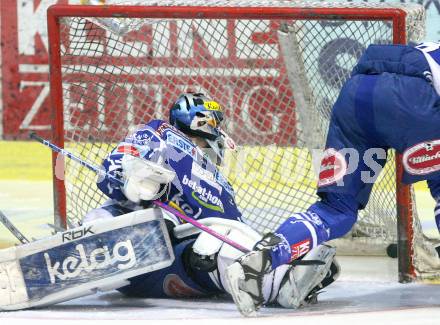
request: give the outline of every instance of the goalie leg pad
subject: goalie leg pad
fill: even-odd
[[[282,265],[271,271],[269,251],[266,249],[252,251],[241,258],[226,269],[226,282],[228,290],[242,315],[247,316],[255,316],[258,309],[262,306],[273,302],[277,296],[283,279],[291,267],[290,265]]]
[[[133,212],[118,218],[99,220],[32,243],[6,249],[0,251],[0,310],[15,310],[57,303],[93,293],[97,290],[109,290],[128,284],[126,280],[132,277],[166,267],[172,264],[174,257],[166,228],[160,210],[156,209],[149,209]]]
[[[25,285],[23,279],[18,261],[13,260],[6,262],[0,263],[0,306],[5,305],[13,305],[19,303],[27,298],[27,294]],[[6,249],[2,251],[4,255],[9,255],[13,256],[13,249]]]
[[[277,300],[280,305],[286,308],[296,308],[307,303],[307,302],[316,300],[317,291],[335,281],[340,272],[339,266],[334,258],[336,252],[336,248],[326,245],[320,245],[308,253],[302,260],[318,260],[324,262],[324,264],[300,265],[293,267],[283,280],[278,296]]]
[[[111,219],[115,217],[130,213],[131,212],[144,209],[139,205],[128,201],[123,203],[113,199],[109,199],[101,206],[97,208],[90,210],[84,217],[81,224],[92,222],[96,220],[107,219]]]

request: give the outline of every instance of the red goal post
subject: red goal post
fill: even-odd
[[[329,111],[337,89],[354,63],[351,56],[342,66],[343,74],[336,82],[329,76],[316,80],[317,69],[325,69],[327,63],[311,59],[318,50],[319,36],[338,34],[345,40],[354,37],[366,37],[358,42],[363,47],[376,41],[403,44],[410,39],[419,40],[423,27],[424,11],[420,6],[405,7],[401,5],[353,3],[335,4],[281,1],[266,3],[237,0],[218,2],[217,6],[195,5],[184,1],[176,5],[167,1],[162,5],[121,5],[87,6],[54,5],[47,10],[50,62],[50,82],[53,113],[53,140],[56,145],[67,148],[97,164],[132,125],[156,117],[162,117],[172,98],[164,96],[178,90],[208,90],[225,107],[231,124],[225,126],[245,152],[243,159],[229,158],[232,165],[241,163],[246,173],[254,175],[252,181],[236,171],[226,173],[236,190],[238,205],[259,231],[272,229],[292,212],[306,208],[315,198],[310,153],[303,148],[322,149]],[[370,233],[362,243],[380,241],[387,245],[396,240],[399,254],[399,280],[405,282],[426,275],[437,276],[437,270],[427,272],[416,263],[414,247],[415,231],[421,232],[416,224],[411,189],[400,182],[403,169],[399,155],[383,178],[385,182],[373,191],[371,209],[361,216],[360,223],[385,230],[375,238]],[[56,168],[57,157],[53,154],[54,172],[55,222],[64,227],[82,217],[87,210],[97,207],[105,199],[95,190],[92,176],[71,163],[64,162],[64,175]],[[294,166],[295,174],[300,170],[307,170],[300,180],[283,181],[282,170],[286,161],[288,166]],[[266,111],[270,101],[285,108],[287,113]],[[388,200],[390,186],[394,188],[392,207],[379,206]],[[254,133],[246,129],[249,122],[259,131]],[[151,109],[148,105],[157,108],[148,114],[138,108]],[[244,94],[240,88],[252,89],[251,95]],[[361,53],[350,49],[347,53],[357,56]],[[338,53],[339,47],[326,51]],[[265,89],[258,88],[260,84],[268,85]],[[270,169],[264,164],[271,159]],[[229,99],[221,94],[232,94]],[[252,109],[252,114],[242,112]]]

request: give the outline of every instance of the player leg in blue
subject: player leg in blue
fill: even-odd
[[[431,191],[436,192],[440,173],[440,139],[438,129],[440,122],[440,102],[439,97],[432,84],[432,73],[423,53],[409,46],[397,46],[373,45],[367,50],[354,70],[352,76],[345,84],[333,108],[327,142],[319,176],[318,191],[321,201],[314,204],[306,212],[293,215],[272,234],[267,235],[256,248],[233,265],[236,270],[247,269],[237,286],[239,293],[235,300],[240,310],[240,302],[245,300],[244,295],[250,292],[249,285],[253,282],[258,286],[259,282],[272,268],[302,257],[307,258],[325,241],[343,236],[355,224],[358,210],[364,208],[367,202],[373,185],[386,161],[386,150],[392,148],[403,154],[403,164],[405,168],[402,182],[411,183],[425,179],[429,180]],[[261,299],[254,300],[253,310],[261,305]],[[438,55],[432,59],[440,62]]]

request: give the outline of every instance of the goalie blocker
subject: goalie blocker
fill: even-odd
[[[87,295],[92,294],[98,290],[105,291],[121,287],[129,283],[126,279],[142,274],[154,271],[171,265],[174,260],[174,256],[162,214],[160,209],[148,209],[132,212],[120,218],[107,219],[94,221],[44,239],[20,246],[8,248],[0,251],[0,310],[15,310],[52,304]]]

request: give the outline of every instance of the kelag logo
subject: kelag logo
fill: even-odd
[[[48,273],[52,284],[56,283],[56,278],[63,281],[69,278],[76,278],[83,272],[88,273],[92,272],[96,269],[103,269],[113,265],[122,270],[132,268],[136,263],[136,258],[132,244],[130,240],[123,242],[118,242],[111,250],[106,246],[92,250],[91,252],[87,253],[83,244],[79,244],[75,246],[76,253],[72,253],[62,261],[56,261],[52,263],[49,253],[44,253]]]
[[[194,199],[201,205],[211,210],[217,211],[223,213],[224,211],[223,205],[219,197],[211,193],[211,191],[206,189],[207,188],[200,186],[197,182],[190,180],[185,174],[182,181],[182,184],[188,187],[193,190],[192,194],[191,194]]]
[[[128,271],[134,271],[164,261],[169,261],[171,257],[168,250],[165,236],[159,229],[160,220],[153,220],[148,222],[124,227],[101,233],[91,235],[89,228],[83,228],[83,236],[70,242],[71,237],[79,236],[76,232],[65,232],[62,236],[63,244],[37,252],[19,259],[28,294],[31,299],[38,299],[54,293],[106,278],[110,276],[115,276]],[[89,233],[84,235],[85,230]],[[67,236],[69,240],[65,242]]]

